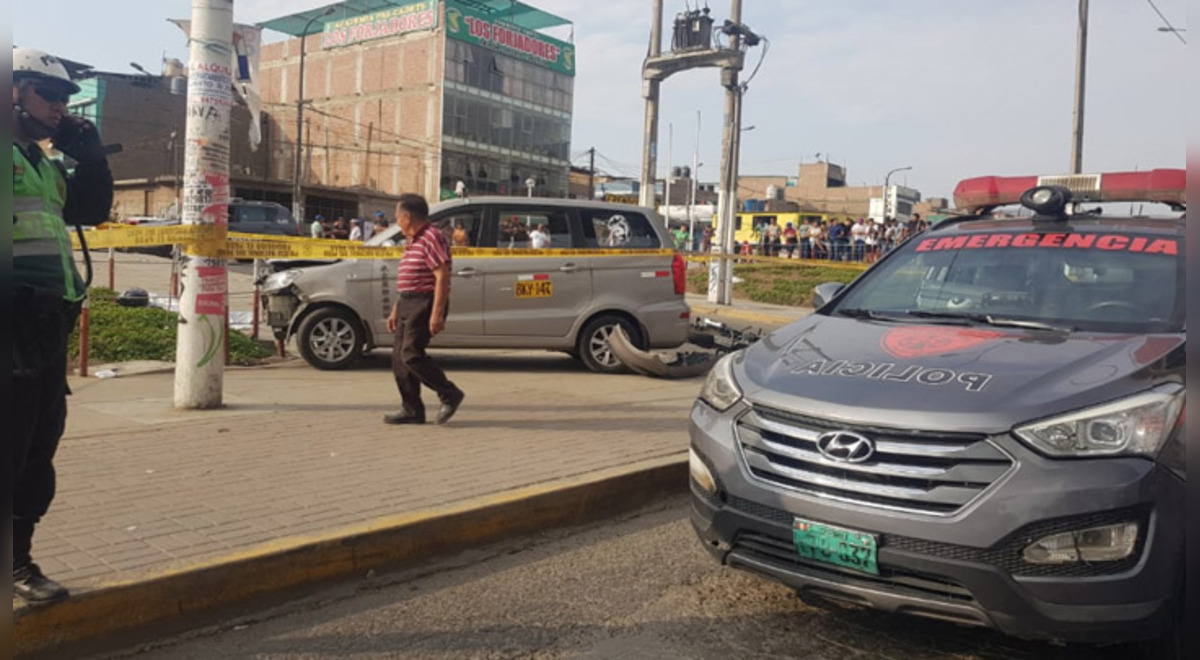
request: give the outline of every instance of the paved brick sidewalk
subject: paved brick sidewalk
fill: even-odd
[[[451,375],[469,395],[458,416],[446,427],[388,427],[380,416],[396,408],[398,397],[384,358],[347,372],[320,372],[297,362],[266,368],[231,370],[226,374],[226,410],[181,412],[171,409],[173,373],[106,379],[74,379],[68,428],[59,455],[59,496],[35,538],[35,556],[48,573],[78,591],[214,560],[281,539],[296,539],[372,520],[686,451],[688,411],[701,381],[660,381],[641,377],[593,375],[567,357],[549,352],[439,352]]]

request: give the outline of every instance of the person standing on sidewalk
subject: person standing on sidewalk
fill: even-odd
[[[405,194],[400,197],[396,212],[397,222],[408,241],[397,271],[397,300],[387,320],[388,329],[394,333],[392,366],[394,375],[402,400],[402,410],[398,413],[386,415],[383,420],[389,424],[425,424],[425,409],[421,397],[421,385],[427,386],[436,393],[441,403],[435,422],[441,425],[451,420],[466,395],[448,379],[443,371],[425,352],[430,340],[444,330],[450,296],[452,259],[449,241],[445,233],[432,226],[428,218],[428,205],[424,198],[415,194]]]
[[[13,592],[28,602],[48,602],[68,596],[66,588],[45,576],[32,559],[32,543],[35,527],[48,510],[57,489],[53,460],[64,429],[67,411],[67,338],[75,323],[87,286],[75,268],[67,223],[95,225],[107,221],[113,198],[113,181],[97,128],[90,121],[67,115],[66,106],[70,96],[80,91],[63,64],[53,56],[31,48],[14,48],[13,53],[13,165],[12,292],[13,362],[12,439]],[[61,163],[50,160],[41,148],[46,140],[78,164],[70,177]]]

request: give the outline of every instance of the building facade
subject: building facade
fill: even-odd
[[[460,180],[468,194],[510,194],[567,197],[575,61],[574,46],[539,30],[570,25],[567,20],[511,0],[428,0],[407,3],[382,0],[349,0],[331,6],[263,22],[262,27],[296,37],[263,47],[260,66],[262,99],[272,122],[272,179],[291,183],[296,160],[300,69],[304,70],[300,163],[305,212],[309,219],[327,196],[354,197],[364,214],[375,201],[389,200],[405,192],[420,192],[432,201],[454,195]]]

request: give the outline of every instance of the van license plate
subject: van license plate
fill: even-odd
[[[797,553],[801,558],[835,565],[879,576],[877,561],[877,536],[875,535],[795,518],[794,522],[793,533]]]
[[[548,280],[537,280],[535,281],[516,281],[515,294],[516,298],[544,298],[553,296],[553,282]]]

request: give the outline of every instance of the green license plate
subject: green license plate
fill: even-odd
[[[793,533],[797,553],[801,558],[835,565],[879,576],[877,561],[877,536],[870,534],[809,521],[797,518],[794,522]]]

